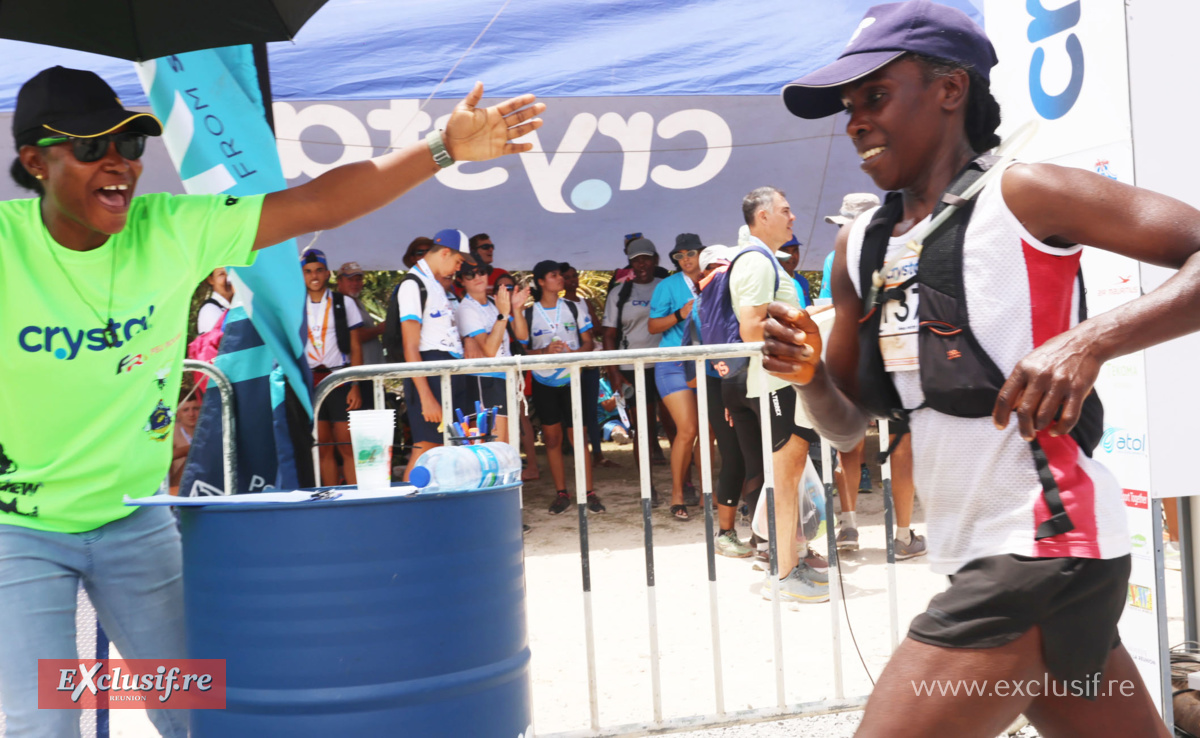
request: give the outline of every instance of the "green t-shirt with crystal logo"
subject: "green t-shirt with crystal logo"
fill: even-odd
[[[219,266],[247,266],[254,261],[253,246],[264,196],[174,195],[158,193],[132,199],[126,227],[99,248],[79,253],[56,244],[43,224],[37,199],[0,202],[0,523],[58,532],[85,532],[126,516],[137,509],[123,505],[123,496],[142,497],[155,494],[171,462],[173,422],[179,391],[191,297],[198,283]],[[114,346],[105,345],[106,324],[115,331]]]

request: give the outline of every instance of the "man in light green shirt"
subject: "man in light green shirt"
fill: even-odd
[[[781,597],[801,602],[822,602],[828,600],[827,564],[811,552],[801,561],[791,531],[797,530],[799,511],[799,483],[808,457],[809,443],[818,440],[815,431],[795,424],[796,392],[789,383],[772,375],[767,375],[768,408],[770,413],[772,456],[776,494],[776,533],[784,543],[778,546]],[[731,302],[736,311],[741,339],[745,342],[762,341],[768,306],[774,300],[801,307],[794,282],[772,254],[791,238],[795,218],[783,192],[771,187],[761,187],[749,193],[743,201],[743,214],[750,231],[750,247],[732,264],[729,281]],[[751,361],[747,382],[747,397],[758,398],[762,392],[761,356],[755,356]],[[769,597],[770,587],[764,587],[764,595]],[[762,405],[754,403],[758,411]]]

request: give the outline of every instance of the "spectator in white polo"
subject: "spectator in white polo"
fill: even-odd
[[[333,371],[348,366],[361,364],[361,348],[357,331],[362,321],[357,305],[340,294],[329,289],[329,273],[325,252],[310,248],[301,255],[301,264],[308,295],[305,301],[307,324],[306,358],[316,384]],[[339,386],[328,395],[318,413],[318,435],[321,483],[325,485],[339,484],[338,468],[334,450],[341,456],[343,473],[348,484],[355,484],[356,480],[347,413],[361,408],[361,391],[356,383],[347,383]]]
[[[443,285],[444,280],[451,280],[468,253],[467,238],[460,230],[446,229],[437,233],[429,250],[400,283],[395,294],[405,362],[411,363],[463,358],[463,344],[458,331],[454,309]],[[404,394],[414,445],[405,472],[405,481],[421,454],[443,444],[441,423],[452,418],[443,418],[440,377],[404,379]],[[465,408],[466,386],[463,376],[451,376],[451,407]]]

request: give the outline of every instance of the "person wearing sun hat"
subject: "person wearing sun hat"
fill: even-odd
[[[1104,424],[1093,386],[1103,362],[1200,329],[1200,212],[1175,200],[1082,170],[1043,164],[1010,163],[984,155],[999,144],[1000,107],[990,93],[989,75],[997,57],[985,33],[964,12],[924,0],[871,7],[838,60],[784,87],[786,108],[802,118],[818,118],[845,110],[844,127],[876,187],[892,193],[870,218],[860,218],[840,230],[831,280],[835,320],[825,347],[809,315],[791,305],[771,304],[765,333],[764,366],[796,386],[809,417],[834,445],[844,451],[856,444],[871,416],[907,416],[911,428],[914,479],[924,507],[931,569],[952,579],[913,622],[869,698],[858,736],[997,735],[1022,712],[1042,735],[1169,735],[1116,628],[1128,596],[1130,545],[1120,485],[1091,455]],[[1116,310],[1087,317],[1082,305],[1081,244],[1180,270],[1170,281]],[[938,684],[1038,684],[1021,692],[922,696],[912,687],[919,681]],[[949,227],[927,232],[933,213],[950,207]],[[969,180],[983,184],[971,200],[963,200]]]
[[[112,88],[93,72],[57,67],[43,70],[21,86],[11,122],[16,154],[9,175],[33,197],[0,203],[0,377],[0,606],[0,703],[11,735],[79,735],[79,712],[38,709],[38,658],[75,658],[75,611],[79,584],[86,587],[104,628],[125,658],[185,658],[180,538],[169,509],[126,505],[123,499],[152,496],[169,470],[189,307],[196,285],[218,267],[251,265],[255,250],[308,233],[337,227],[380,208],[458,160],[484,160],[530,148],[510,141],[539,127],[542,106],[526,95],[487,109],[476,108],[484,92],[480,84],[453,110],[443,129],[406,148],[332,170],[297,187],[257,196],[136,194],[147,137],[162,135],[162,124],[151,114],[126,109]],[[162,736],[187,736],[187,711],[149,709],[148,717]]]
[[[844,196],[843,201],[838,213],[824,216],[825,223],[841,227],[850,223],[860,214],[878,206],[880,202],[878,196],[872,193],[852,193]],[[819,305],[829,304],[832,299],[830,289],[832,268],[835,251],[831,251],[824,260],[821,287],[816,302]]]

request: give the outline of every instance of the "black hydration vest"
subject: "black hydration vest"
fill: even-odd
[[[974,418],[990,416],[1006,378],[983,348],[971,329],[963,280],[963,249],[967,227],[974,207],[974,199],[964,200],[960,195],[998,161],[996,157],[981,155],[956,176],[933,211],[933,217],[952,204],[958,208],[944,224],[925,240],[916,274],[898,286],[878,290],[873,303],[869,299],[874,273],[883,268],[891,234],[904,213],[900,193],[889,194],[866,228],[859,265],[860,288],[863,293],[863,312],[858,331],[859,354],[858,379],[860,404],[877,417],[904,420],[915,410],[926,408],[957,417]],[[905,305],[906,289],[915,282],[918,286],[918,340],[920,382],[926,401],[917,408],[905,409],[889,373],[885,369],[879,341],[879,329],[884,305],[893,298]],[[1074,529],[1065,508],[1044,452],[1036,439],[1028,444],[1051,516],[1038,527],[1035,538],[1039,541]],[[1090,458],[1103,433],[1103,406],[1094,390],[1084,401],[1079,421],[1070,435]],[[1079,321],[1087,318],[1081,270],[1076,276],[1080,287]]]

